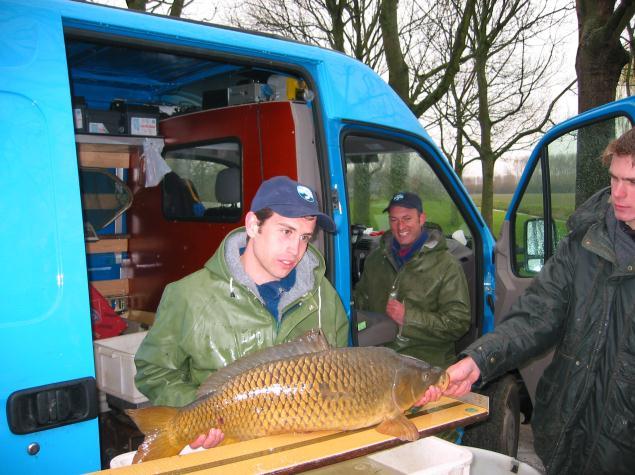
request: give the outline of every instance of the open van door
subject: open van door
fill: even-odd
[[[18,39],[19,48],[5,47],[0,64],[0,153],[2,165],[0,182],[3,215],[0,226],[3,243],[1,252],[4,274],[0,294],[4,309],[0,321],[0,358],[7,367],[0,378],[0,434],[3,473],[76,473],[96,470],[100,467],[96,395],[86,262],[78,172],[70,98],[68,93],[55,94],[50,91],[69,91],[69,83],[60,15],[50,15],[39,6],[14,2],[0,9],[3,44],[10,44],[9,38]]]
[[[554,127],[545,135],[531,154],[522,177],[508,209],[496,247],[496,303],[495,320],[497,324],[505,316],[510,307],[528,286],[554,252],[560,240],[567,234],[566,221],[580,203],[576,203],[576,183],[582,180],[595,181],[594,192],[608,185],[608,177],[590,177],[591,173],[579,170],[578,160],[583,155],[597,160],[608,143],[632,127],[635,119],[635,98],[631,97],[586,112]],[[554,354],[549,352],[525,367],[519,369],[533,404],[538,380]]]

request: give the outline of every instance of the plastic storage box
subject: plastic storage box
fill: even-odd
[[[428,437],[414,442],[373,454],[365,457],[370,461],[380,464],[380,467],[372,467],[380,470],[372,473],[382,473],[381,466],[387,468],[383,473],[394,473],[389,470],[411,475],[470,475],[470,469],[473,457],[472,452],[466,448],[446,441],[436,437]]]
[[[143,331],[94,341],[95,363],[98,389],[106,393],[134,404],[146,402],[147,398],[137,390],[134,381],[136,370],[134,362],[134,356],[147,331]]]

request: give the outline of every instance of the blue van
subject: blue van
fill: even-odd
[[[575,167],[567,166],[582,146],[584,130],[602,130],[600,148],[634,120],[635,104],[628,99],[585,114],[551,130],[538,145],[511,205],[498,245],[444,155],[398,96],[373,70],[343,54],[262,34],[68,0],[1,0],[0,107],[0,155],[2,162],[2,254],[6,269],[0,296],[7,305],[0,321],[0,354],[6,366],[0,384],[0,456],[6,473],[82,473],[106,468],[112,455],[131,449],[136,434],[115,415],[131,401],[101,392],[105,385],[123,386],[126,381],[112,381],[95,369],[100,340],[126,317],[128,330],[142,330],[152,319],[165,285],[201,267],[228,231],[239,226],[258,185],[268,177],[286,173],[316,188],[321,204],[337,223],[337,234],[316,236],[315,243],[325,254],[329,276],[354,320],[350,293],[362,270],[364,258],[375,244],[374,232],[388,227],[381,210],[396,189],[418,190],[424,200],[429,222],[444,232],[469,279],[473,326],[457,347],[461,348],[495,326],[494,305],[503,312],[550,255],[562,232],[562,216],[574,208],[554,210],[575,188]],[[528,367],[489,386],[491,420],[474,428],[471,442],[512,454],[518,445],[519,392],[534,389],[537,370]],[[536,197],[544,213],[526,213],[523,203]],[[93,292],[106,300],[115,314],[107,318]],[[503,275],[495,289],[495,271]]]

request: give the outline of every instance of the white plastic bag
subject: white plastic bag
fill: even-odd
[[[145,187],[153,187],[158,185],[166,174],[172,171],[161,155],[162,150],[165,142],[161,139],[145,138],[143,145],[143,152],[142,157],[145,169]]]

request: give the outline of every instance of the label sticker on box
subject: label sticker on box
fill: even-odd
[[[77,108],[72,111],[74,111],[75,127],[77,129],[83,129],[83,117],[81,108]]]
[[[108,134],[109,132],[107,128],[104,123],[93,122],[89,122],[89,132],[92,133]]]
[[[137,117],[131,117],[130,128],[130,135],[138,135],[157,136],[157,118]]]

